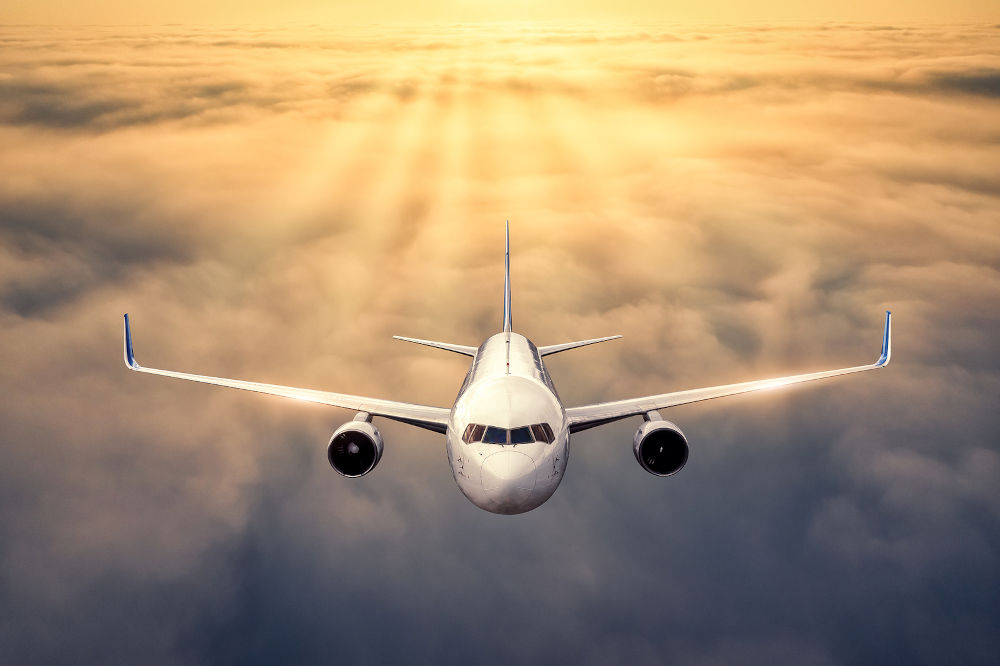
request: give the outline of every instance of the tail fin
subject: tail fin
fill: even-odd
[[[505,269],[504,299],[503,314],[503,332],[508,335],[512,330],[511,326],[510,277],[510,262],[509,258],[510,254],[509,239],[509,219],[506,223]]]

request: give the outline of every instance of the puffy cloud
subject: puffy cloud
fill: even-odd
[[[360,31],[157,28],[3,28],[0,85],[0,383],[0,590],[0,649],[15,662],[136,661],[144,663],[320,661],[335,653],[353,661],[525,661],[730,663],[992,660],[997,646],[997,435],[1000,219],[995,27],[827,26],[704,29],[458,26]],[[439,436],[386,422],[387,453],[376,473],[349,484],[325,465],[324,440],[349,413],[129,374],[120,366],[120,313],[132,311],[139,359],[150,365],[449,405],[465,372],[462,360],[394,342],[393,333],[475,344],[499,326],[502,221],[511,218],[515,327],[540,344],[619,332],[624,340],[553,358],[550,367],[567,405],[875,359],[883,308],[896,310],[896,349],[890,370],[802,390],[681,408],[671,413],[693,442],[685,472],[665,482],[641,472],[628,449],[634,424],[622,422],[578,435],[565,484],[545,507],[510,520],[468,505],[452,483]]]

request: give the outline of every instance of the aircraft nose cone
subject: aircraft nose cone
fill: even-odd
[[[489,456],[484,460],[482,468],[482,483],[484,488],[490,495],[512,490],[532,490],[535,486],[536,475],[534,462],[530,457],[522,453],[508,450],[495,453]]]

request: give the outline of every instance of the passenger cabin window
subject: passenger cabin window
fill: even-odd
[[[538,442],[552,443],[555,439],[553,431],[550,425],[545,423],[514,428],[509,430],[504,428],[474,424],[469,424],[465,430],[462,437],[463,441],[467,443],[482,442],[491,444],[514,445]]]

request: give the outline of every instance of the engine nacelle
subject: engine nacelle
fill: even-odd
[[[689,449],[687,441],[681,430],[672,422],[661,420],[651,420],[642,424],[635,434],[633,446],[635,456],[640,465],[648,472],[657,476],[665,477],[676,473],[684,466],[688,459]]]
[[[344,424],[333,433],[328,448],[328,460],[332,467],[343,476],[353,478],[362,476],[370,472],[378,463],[382,455],[384,447],[382,436],[374,425],[365,420],[355,420]]]

